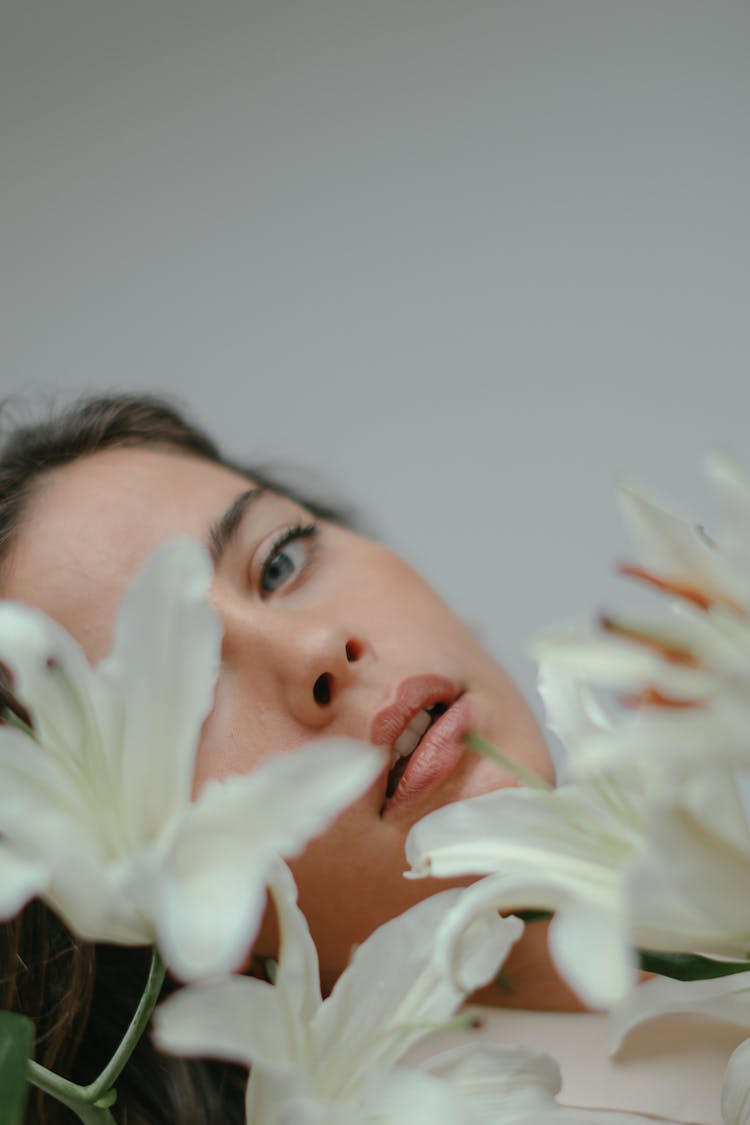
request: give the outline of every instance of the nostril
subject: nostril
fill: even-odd
[[[316,680],[313,687],[313,696],[317,704],[324,705],[330,703],[331,697],[331,676],[327,673],[323,673]]]
[[[346,658],[348,662],[355,662],[359,660],[361,656],[361,646],[355,640],[349,640],[345,646]]]

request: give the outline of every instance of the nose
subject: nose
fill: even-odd
[[[317,652],[314,648],[309,652],[310,672],[302,672],[300,687],[303,696],[306,692],[306,684],[317,671],[318,667],[324,667],[323,672],[319,672],[313,685],[313,698],[318,709],[327,708],[333,703],[334,698],[351,678],[349,664],[357,664],[362,655],[362,642],[353,637],[348,637],[342,642],[342,637],[321,637]]]
[[[313,732],[320,731],[333,722],[339,713],[343,697],[360,673],[358,666],[366,657],[369,647],[365,639],[355,631],[318,614],[280,612],[270,607],[252,607],[230,622],[225,617],[224,658],[257,698],[260,708],[280,706],[298,723]]]

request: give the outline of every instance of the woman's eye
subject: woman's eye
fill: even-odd
[[[294,580],[304,569],[309,561],[311,550],[311,540],[317,532],[315,524],[307,527],[296,527],[287,529],[271,546],[260,573],[259,584],[261,596],[266,596],[272,594],[289,582]]]

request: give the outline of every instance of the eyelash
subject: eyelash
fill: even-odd
[[[279,534],[269,548],[262,562],[258,579],[258,586],[261,597],[269,598],[277,591],[263,589],[263,584],[276,557],[283,552],[284,548],[290,543],[302,540],[310,541],[305,558],[298,570],[291,580],[293,581],[301,575],[313,559],[313,541],[319,532],[319,524],[311,523],[307,525],[296,524],[287,528]]]

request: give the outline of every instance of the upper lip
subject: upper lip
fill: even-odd
[[[451,679],[438,675],[426,674],[408,678],[400,683],[388,703],[378,711],[373,720],[370,732],[370,741],[373,745],[386,747],[392,750],[397,740],[418,712],[440,703],[450,706],[461,693]]]

